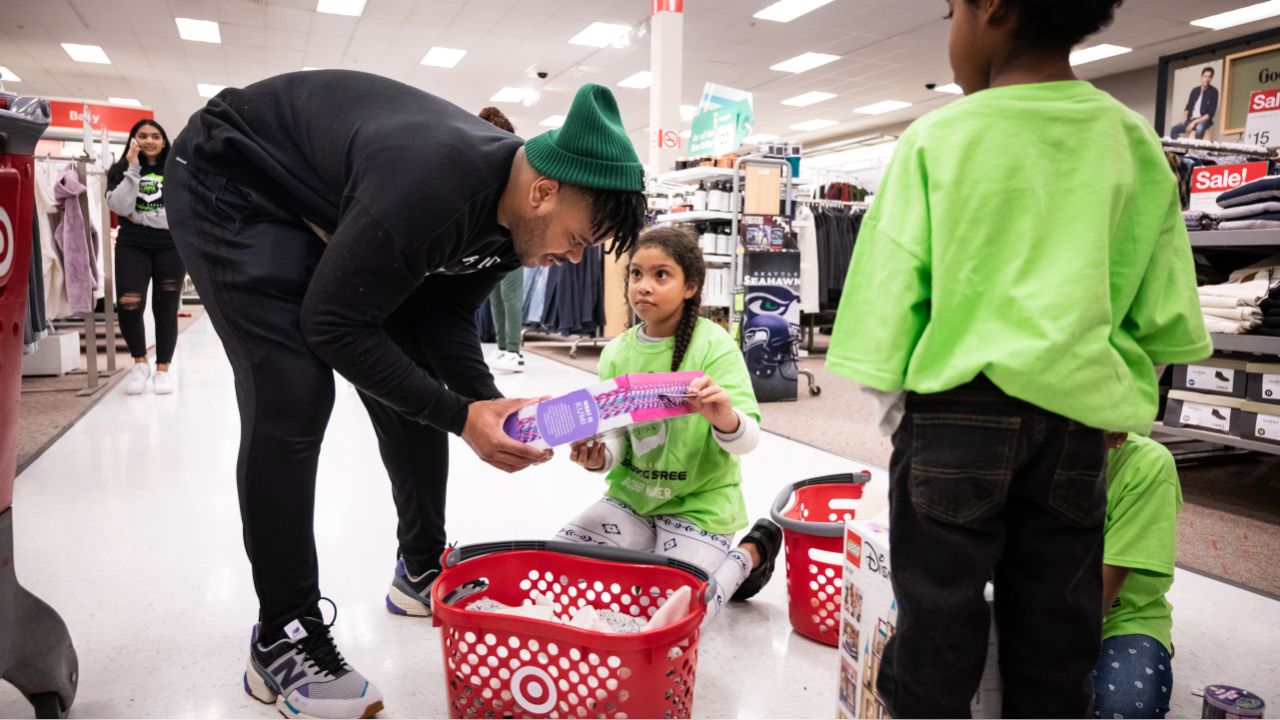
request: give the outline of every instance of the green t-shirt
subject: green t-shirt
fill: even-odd
[[[828,357],[830,370],[877,390],[937,393],[957,387],[983,373],[1007,394],[1089,426],[1113,431],[1148,432],[1157,413],[1158,395],[1154,364],[1191,362],[1208,356],[1213,350],[1200,313],[1192,258],[1176,185],[1156,135],[1146,121],[1085,81],[1010,86],[979,92],[919,119],[903,134],[858,237]]]
[[[741,477],[739,459],[725,451],[714,438],[712,424],[701,415],[695,414],[632,427],[624,440],[623,461],[607,475],[607,495],[628,504],[641,515],[681,515],[709,533],[730,534],[747,526],[747,517],[740,485]],[[759,421],[760,412],[741,350],[720,326],[704,318],[698,322],[679,370],[683,371],[702,370],[729,393],[734,408]],[[637,328],[632,328],[606,345],[598,365],[601,380],[629,373],[669,372],[674,346],[672,337],[657,343],[641,343],[637,337]]]
[[[1108,502],[1105,526],[1104,564],[1131,569],[1103,624],[1103,638],[1132,634],[1143,634],[1157,639],[1171,652],[1172,607],[1165,596],[1172,585],[1176,553],[1176,517],[1182,505],[1180,485],[1173,456],[1162,444],[1145,437],[1131,435],[1121,448],[1109,451]]]

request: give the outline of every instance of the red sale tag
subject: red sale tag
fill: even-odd
[[[1191,187],[1190,209],[1216,213],[1221,209],[1216,202],[1216,198],[1222,193],[1266,176],[1268,167],[1267,162],[1259,162],[1238,165],[1198,167],[1192,172]]]

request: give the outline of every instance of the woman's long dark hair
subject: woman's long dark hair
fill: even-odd
[[[167,159],[170,146],[170,142],[164,129],[156,121],[149,119],[141,119],[130,129],[125,151],[122,155],[109,169],[107,175],[108,189],[113,189],[121,182],[129,164],[127,158],[129,144],[133,139],[139,130],[146,125],[156,128],[161,135],[164,145],[157,157],[154,164],[163,168]],[[146,157],[140,154],[140,160]]]
[[[678,371],[689,346],[700,315],[703,288],[706,277],[706,263],[696,236],[689,229],[672,227],[658,227],[647,230],[640,234],[631,252],[632,256],[640,249],[651,246],[660,248],[681,268],[685,283],[695,288],[695,294],[684,301],[681,317],[675,333],[675,343],[672,359],[671,372]],[[625,274],[624,291],[629,299],[630,271]]]

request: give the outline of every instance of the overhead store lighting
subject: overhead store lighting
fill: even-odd
[[[562,126],[566,118],[564,115],[553,115],[541,121],[538,125],[551,128],[558,128]]]
[[[21,82],[21,78],[8,68],[0,65],[0,80],[11,82]]]
[[[595,22],[569,40],[569,44],[600,48],[608,46],[621,47],[628,45],[631,28],[629,25]]]
[[[142,107],[142,103],[138,99],[134,98],[113,97],[109,97],[108,100],[111,104],[135,107]]]
[[[824,119],[816,119],[796,124],[790,126],[790,129],[805,132],[818,130],[838,125],[836,121]]]
[[[83,63],[106,64],[111,64],[110,60],[103,49],[99,46],[95,45],[86,45],[70,43],[61,43],[62,47],[74,61]]]
[[[534,90],[527,88],[504,87],[491,97],[489,101],[504,103],[523,103],[530,106],[537,98],[537,94]]]
[[[771,66],[771,70],[794,73],[802,73],[815,68],[838,60],[840,56],[834,55],[808,52],[777,64]]]
[[[868,115],[879,115],[905,108],[910,107],[912,103],[902,101],[888,100],[855,109],[853,112]]]
[[[321,69],[316,67],[304,66],[301,71],[312,71],[316,70]]]
[[[951,83],[933,88],[935,92],[959,95],[964,93],[963,89],[957,84]]]
[[[321,13],[332,14],[355,17],[361,16],[365,7],[366,0],[318,0],[316,8],[316,12]]]
[[[784,100],[780,104],[798,107],[805,107],[819,103],[830,99],[836,97],[836,94],[827,92],[813,91]]]
[[[436,46],[431,48],[421,61],[422,65],[445,68],[454,68],[467,53],[465,50],[441,47]]]
[[[212,98],[224,89],[226,87],[222,85],[198,83],[197,88],[199,95],[204,98]]]
[[[1107,44],[1101,44],[1072,52],[1070,56],[1070,66],[1077,66],[1133,52],[1131,48]]]
[[[218,23],[214,21],[177,17],[175,21],[181,38],[188,41],[212,43],[221,43],[220,28]]]
[[[636,89],[645,89],[650,87],[652,80],[652,75],[651,71],[640,71],[628,77],[617,83],[621,87]]]
[[[681,119],[684,123],[690,121],[699,114],[699,110],[697,106],[687,105],[680,105],[680,111]]]
[[[1237,26],[1280,15],[1280,0],[1270,0],[1245,7],[1192,21],[1191,25],[1216,30]]]
[[[786,23],[832,2],[834,0],[780,0],[755,13],[754,18]]]

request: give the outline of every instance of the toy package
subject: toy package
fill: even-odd
[[[690,396],[689,384],[705,374],[700,371],[624,375],[523,409],[507,418],[503,428],[509,436],[523,443],[545,449],[622,430],[626,427],[693,413],[686,401]]]

